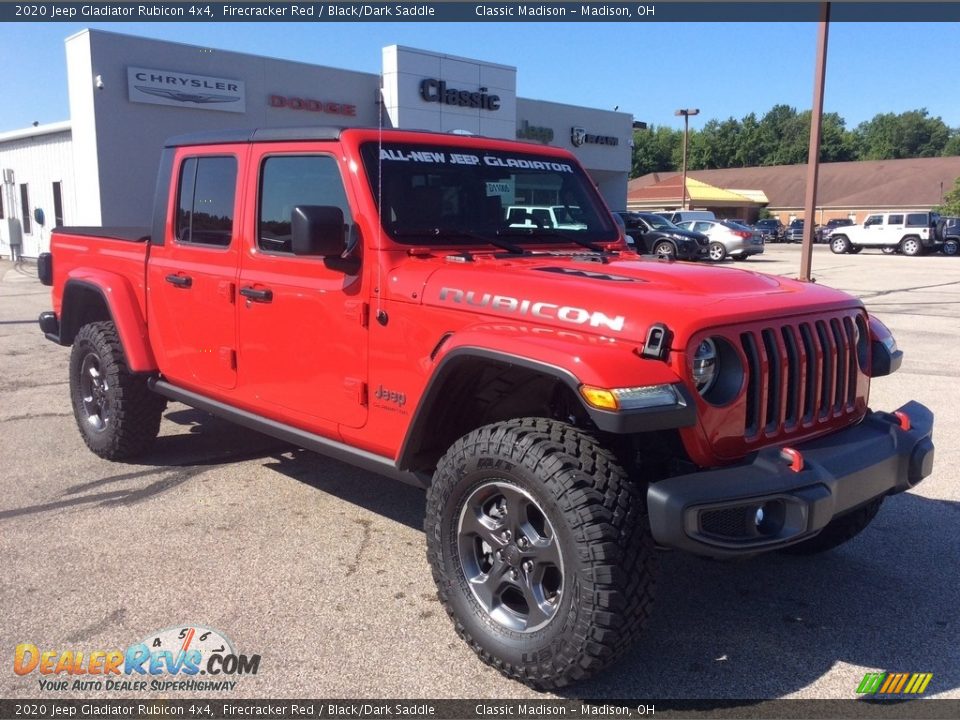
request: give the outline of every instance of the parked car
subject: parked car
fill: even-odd
[[[671,222],[677,224],[692,220],[716,220],[715,214],[711,211],[697,210],[674,210],[672,211],[659,211],[652,213],[665,218]]]
[[[827,221],[826,225],[819,228],[815,235],[815,242],[827,242],[831,234],[839,227],[847,227],[855,224],[853,220],[849,218],[835,218]]]
[[[784,238],[784,227],[778,218],[767,218],[758,220],[753,226],[754,231],[759,232],[766,242],[781,242]]]
[[[941,217],[937,223],[935,230],[936,240],[939,244],[941,252],[945,255],[954,256],[960,254],[960,218],[956,217]]]
[[[804,221],[801,219],[795,219],[790,223],[785,232],[785,242],[803,242]]]
[[[555,206],[510,206],[507,210],[507,221],[510,227],[549,228],[572,230],[584,230],[588,226],[579,220],[579,207],[571,206],[557,205]]]
[[[904,255],[913,256],[935,251],[941,247],[944,241],[938,241],[936,230],[940,215],[931,211],[912,212],[908,211],[890,211],[869,215],[862,226],[853,225],[834,230],[830,237],[830,246],[832,251],[837,254],[860,252],[863,248],[877,248],[889,253],[898,250]]]
[[[705,234],[709,239],[708,255],[711,260],[720,261],[729,256],[736,260],[743,260],[752,255],[764,253],[764,241],[761,235],[748,227],[726,221],[692,220],[678,224],[681,228]]]
[[[707,259],[709,240],[705,234],[685,230],[658,215],[651,213],[619,212],[615,214],[625,225],[628,242],[632,241],[637,252],[653,254],[657,256],[687,260]]]

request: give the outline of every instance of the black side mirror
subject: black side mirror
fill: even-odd
[[[339,256],[345,251],[346,241],[343,211],[339,207],[323,206],[301,205],[294,208],[291,214],[292,230],[292,251],[295,255],[326,256]]]
[[[43,209],[38,207],[34,209],[34,213],[33,214],[35,222],[41,227],[45,225],[45,215]]]

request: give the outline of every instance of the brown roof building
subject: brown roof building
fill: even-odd
[[[821,224],[832,218],[849,217],[860,223],[870,212],[898,209],[928,210],[941,203],[943,194],[953,188],[954,182],[960,175],[960,156],[947,157],[831,163],[820,164],[816,223]],[[803,215],[807,165],[736,168],[688,171],[688,196],[691,209],[711,209],[720,217],[743,217],[750,221],[755,220],[766,195],[768,211],[785,223]],[[627,209],[670,209],[681,207],[681,173],[649,173],[628,182]],[[744,199],[740,202],[730,202],[727,196],[722,203],[711,205],[711,199],[692,183],[690,179]]]

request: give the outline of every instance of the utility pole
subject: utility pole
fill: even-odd
[[[699,114],[700,110],[695,108],[690,109],[680,109],[675,111],[675,116],[684,116],[684,122],[683,156],[682,165],[682,209],[685,210],[689,209],[687,199],[688,199],[687,186],[687,157],[689,116],[694,116]]]
[[[830,2],[825,2],[820,4],[820,15],[817,50],[814,78],[814,84],[806,186],[803,240],[801,258],[800,280],[811,282],[811,273],[817,188],[819,168],[819,155],[821,136],[826,59],[830,10]]]

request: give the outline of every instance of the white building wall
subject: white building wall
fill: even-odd
[[[50,233],[55,223],[53,182],[60,182],[64,224],[76,224],[77,210],[69,123],[58,123],[15,133],[0,134],[0,191],[3,203],[3,218],[0,222],[0,255],[8,258],[12,256],[11,243],[21,245],[20,254],[26,257],[34,257],[49,249]],[[28,188],[29,204],[28,213],[31,219],[30,233],[23,233],[23,213],[21,201],[21,187],[25,183]],[[41,227],[32,219],[35,208],[42,208],[45,216],[45,225]],[[7,171],[12,171],[12,183],[6,181],[10,175]]]

